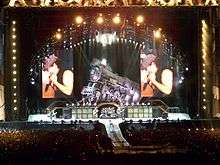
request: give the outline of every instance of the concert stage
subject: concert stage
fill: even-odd
[[[212,106],[210,101],[211,97],[211,85],[208,81],[210,69],[203,71],[202,66],[210,67],[212,63],[201,63],[201,53],[209,53],[211,42],[208,38],[210,34],[208,28],[211,24],[207,14],[210,10],[206,8],[145,8],[139,7],[135,8],[121,8],[65,8],[51,8],[46,10],[38,8],[28,8],[23,10],[15,8],[8,8],[4,10],[6,25],[6,62],[5,69],[8,73],[5,78],[5,89],[7,93],[5,97],[6,120],[33,120],[33,115],[36,120],[51,120],[55,114],[57,120],[84,120],[93,120],[105,118],[118,118],[135,120],[156,118],[167,119],[187,119],[198,117],[204,117],[210,115]],[[57,112],[52,108],[57,107]],[[43,119],[37,119],[40,115]],[[206,40],[202,36],[206,35]]]
[[[20,156],[25,160],[30,161],[38,159],[43,160],[71,160],[98,160],[102,161],[106,158],[117,161],[120,157],[129,160],[137,155],[138,159],[159,160],[155,155],[172,157],[180,154],[181,159],[188,158],[201,158],[209,160],[220,159],[220,120],[213,118],[217,115],[218,111],[216,102],[219,98],[217,87],[213,85],[216,73],[214,66],[216,53],[215,48],[219,40],[214,32],[219,25],[216,16],[219,9],[206,7],[161,7],[131,6],[102,6],[60,7],[61,1],[57,4],[51,4],[41,1],[44,6],[59,5],[55,7],[28,7],[6,7],[3,11],[5,33],[4,38],[5,62],[4,69],[5,103],[5,122],[0,122],[0,159],[19,160]],[[25,5],[25,1],[20,0],[21,5]],[[85,5],[87,1],[83,1],[81,5]]]

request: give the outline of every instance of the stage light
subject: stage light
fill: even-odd
[[[12,101],[15,103],[18,101],[15,99]]]
[[[56,30],[59,32],[61,32],[61,29],[59,28]]]
[[[14,46],[16,46],[16,43],[14,42],[11,44]]]
[[[12,51],[15,55],[16,51],[14,48]]]
[[[15,39],[16,37],[16,35],[12,35],[12,38]]]
[[[196,128],[196,132],[197,131],[200,129]]]
[[[202,50],[203,55],[206,55],[206,51],[204,47]]]
[[[139,23],[140,24],[144,22],[144,17],[141,15],[139,15],[139,17],[138,15],[136,19],[137,23]]]
[[[203,68],[202,72],[205,73],[206,72]]]
[[[99,24],[103,24],[104,20],[104,18],[100,15],[96,20],[97,23]]]
[[[161,30],[163,29],[159,28],[158,30],[154,31],[153,30],[154,37],[158,39],[161,38]]]
[[[16,89],[18,87],[14,85],[13,88]]]
[[[204,80],[207,78],[203,77],[203,81]]]
[[[13,92],[13,96],[16,96],[18,94],[14,93]]]
[[[83,18],[81,16],[77,16],[75,19],[76,24],[82,24],[83,22]]]
[[[107,61],[104,57],[101,62],[102,65],[107,66]]]
[[[18,80],[15,78],[13,78],[13,81],[16,82]]]
[[[15,71],[13,71],[13,74],[16,75],[18,73]]]
[[[14,69],[16,66],[16,64],[13,64]]]
[[[214,131],[214,128],[211,128],[211,131]]]
[[[12,108],[15,110],[17,110],[17,107]]]
[[[206,93],[207,92],[203,91],[203,95],[206,95]]]
[[[201,86],[206,87],[206,85],[204,84]]]
[[[16,30],[16,28],[12,28],[12,31],[15,32]]]
[[[204,66],[202,67],[205,67],[205,63],[201,64]]]
[[[206,109],[206,106],[203,106],[203,109]]]
[[[203,102],[207,101],[205,100],[207,99],[203,99]]]
[[[184,69],[187,71],[190,69],[187,67]]]
[[[184,80],[184,77],[182,76],[181,75],[181,79]]]
[[[116,16],[112,19],[113,21],[113,23],[118,24],[121,22],[121,19],[118,13],[117,16]]]
[[[181,78],[178,82],[180,83],[178,84],[183,84],[181,83],[183,82]]]
[[[55,36],[57,40],[60,40],[62,38],[62,34],[59,32],[57,32]]]
[[[15,60],[16,60],[16,56],[13,56],[12,59]]]
[[[16,21],[12,21],[12,24],[15,25],[16,23]]]
[[[191,129],[188,129],[188,131],[191,131]]]

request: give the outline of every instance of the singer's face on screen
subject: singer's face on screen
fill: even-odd
[[[48,70],[50,74],[56,74],[57,75],[59,71],[59,68],[57,64],[55,62]]]
[[[151,66],[150,64],[147,68],[147,71],[150,73],[156,73],[158,69],[154,61],[153,63],[152,61]]]

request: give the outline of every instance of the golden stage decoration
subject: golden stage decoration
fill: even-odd
[[[10,7],[111,7],[118,6],[122,7],[137,6],[143,6],[141,7],[150,6],[219,6],[220,4],[220,0],[170,0],[10,0],[9,4],[7,5]]]

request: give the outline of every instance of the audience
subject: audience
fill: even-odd
[[[145,146],[146,151],[131,157],[137,160],[162,160],[179,159],[189,159],[194,158],[213,160],[220,160],[220,128],[215,128],[193,127],[194,124],[189,125],[179,122],[174,122],[174,123],[167,121],[162,122],[158,121],[152,121],[142,122],[124,122],[120,124],[120,128],[124,137],[131,146],[122,154],[116,154],[117,150],[113,145],[112,141],[107,135],[104,125],[98,122],[75,122],[71,124],[63,124],[63,129],[55,124],[41,125],[38,128],[29,126],[25,127],[25,129],[5,128],[2,127],[0,131],[0,161],[8,161],[12,164],[14,163],[10,161],[24,160],[29,161],[50,161],[77,160],[101,160],[107,159],[110,161],[116,161],[121,158],[126,162],[130,160],[131,151],[139,146],[144,150]],[[149,154],[150,151],[153,151],[158,154]],[[169,153],[169,149],[176,152]]]

